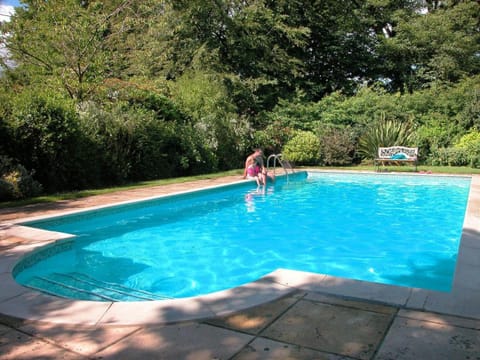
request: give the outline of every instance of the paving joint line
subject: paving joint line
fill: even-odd
[[[384,333],[377,346],[370,359],[374,360],[378,354],[379,351],[383,345],[385,341],[385,340],[389,333],[392,327],[395,320],[398,316],[398,314],[400,310],[397,306],[396,311],[393,313],[391,318],[386,328]]]

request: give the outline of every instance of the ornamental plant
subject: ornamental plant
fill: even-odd
[[[284,158],[298,165],[318,165],[320,161],[320,140],[314,133],[307,131],[298,131],[286,144],[283,149],[282,154]]]

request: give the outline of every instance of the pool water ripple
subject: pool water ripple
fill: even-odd
[[[79,235],[73,249],[53,255],[19,272],[16,280],[28,286],[33,276],[48,276],[53,272],[88,274],[102,281],[116,283],[164,296],[176,298],[205,294],[234,287],[254,280],[278,268],[294,269],[362,280],[445,291],[450,289],[452,282],[470,182],[469,178],[373,175],[359,174],[298,173],[288,179],[281,179],[273,186],[258,190],[250,183],[170,197],[148,202],[33,223],[28,225]],[[61,296],[85,296],[67,292]]]

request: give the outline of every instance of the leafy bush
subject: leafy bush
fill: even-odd
[[[441,148],[433,150],[428,159],[427,158],[428,163],[434,166],[469,166],[469,160],[467,155],[464,149],[455,148],[451,148]]]
[[[421,155],[425,156],[429,156],[430,153],[440,148],[449,148],[452,144],[453,140],[458,137],[459,131],[461,131],[449,117],[440,113],[431,113],[421,116],[417,121],[423,125],[418,126],[413,136],[415,144],[421,149]]]
[[[200,121],[193,123],[188,123],[181,126],[184,130],[186,136],[191,130],[193,133],[184,139],[189,141],[185,141],[182,146],[187,153],[191,152],[196,153],[195,158],[202,155],[203,159],[197,159],[191,163],[192,167],[192,174],[203,173],[214,171],[229,169],[233,167],[241,166],[244,160],[243,154],[249,146],[249,142],[251,130],[248,122],[243,118],[234,114],[224,114],[223,116],[212,114],[211,118],[205,118]]]
[[[163,154],[165,141],[170,146],[170,141],[163,139],[162,132],[156,123],[153,113],[138,109],[125,107],[123,103],[114,104],[107,109],[91,102],[83,107],[80,118],[80,124],[82,131],[86,138],[85,143],[90,144],[89,148],[84,148],[84,153],[90,153],[92,173],[88,176],[102,184],[118,184],[133,179],[137,180],[171,176],[171,164],[165,164],[174,161],[167,154]],[[150,165],[144,163],[149,161]]]
[[[462,136],[459,140],[455,145],[455,147],[460,148],[468,149],[475,148],[480,141],[480,131],[478,131],[474,130]]]
[[[219,169],[228,169],[244,167],[245,155],[252,146],[251,141],[251,137],[252,127],[248,120],[245,116],[238,116],[233,118],[229,119],[229,125],[225,126],[228,131],[230,141],[221,141],[221,148],[216,151],[216,154],[218,158],[219,165]],[[222,140],[222,133],[217,131],[217,137]]]
[[[468,165],[475,168],[480,166],[480,131],[475,130],[468,133],[461,137],[459,141],[455,144],[454,149],[458,151],[463,151],[467,160]]]
[[[129,104],[129,107],[138,108],[154,112],[157,119],[162,119],[166,121],[172,121],[181,122],[185,120],[186,116],[170,99],[160,94],[150,91],[134,89],[130,89],[127,93],[122,95]]]
[[[91,156],[98,165],[97,172],[102,183],[109,184],[173,177],[208,172],[216,168],[217,160],[201,129],[193,127],[190,123],[183,121],[167,121],[160,115],[158,108],[154,111],[144,109],[138,106],[132,107],[126,106],[124,102],[118,102],[107,109],[95,104],[84,105],[80,119],[82,131],[87,137],[92,149],[96,149]]]
[[[475,168],[480,167],[480,131],[473,131],[462,136],[452,147],[444,147],[433,150],[429,158],[429,162],[433,165],[463,166],[469,166]]]
[[[259,117],[264,124],[264,128],[273,125],[278,128],[293,129],[307,131],[312,131],[320,118],[321,114],[321,111],[317,103],[306,102],[302,93],[297,93],[295,98],[289,101],[280,98],[279,102],[271,112],[261,114]]]
[[[330,128],[322,132],[320,136],[321,142],[320,152],[321,152],[323,163],[326,165],[348,165],[352,164],[354,158],[356,145],[355,140],[356,137],[354,131],[349,127],[344,128]]]
[[[39,195],[42,191],[42,187],[40,183],[33,179],[32,173],[27,171],[21,164],[14,164],[12,159],[4,156],[0,156],[0,201],[15,199],[20,199]]]
[[[7,181],[2,178],[0,178],[0,201],[6,201],[14,199],[16,197],[14,196],[15,190],[13,184]]]
[[[54,94],[26,92],[16,98],[16,103],[9,122],[14,141],[9,153],[11,157],[17,158],[25,167],[33,170],[38,181],[43,184],[47,191],[57,191],[72,188],[77,170],[78,164],[73,160],[77,158],[78,141],[81,137],[78,126],[78,119],[72,103]]]
[[[282,149],[289,139],[291,139],[295,132],[292,128],[285,126],[280,122],[277,121],[267,126],[265,129],[256,131],[254,135],[254,143],[252,148],[259,147],[263,149],[265,154],[276,154],[280,153]]]
[[[7,149],[11,148],[12,137],[10,133],[10,129],[8,125],[7,126],[7,121],[10,116],[11,104],[11,99],[4,94],[0,92],[0,104],[2,104],[0,107],[0,154],[6,154]]]
[[[283,149],[282,153],[285,158],[291,162],[295,163],[297,165],[315,165],[319,164],[320,160],[320,141],[318,137],[311,132],[305,131],[298,131],[293,137],[292,139],[287,142]]]
[[[180,169],[183,174],[194,174],[203,173],[240,166],[243,160],[244,151],[248,148],[251,131],[249,123],[236,112],[236,107],[228,90],[224,77],[214,72],[198,68],[192,68],[186,71],[173,82],[169,82],[168,86],[171,96],[175,99],[175,103],[186,117],[184,123],[178,123],[179,127],[180,142],[178,146],[181,153]]]
[[[185,124],[177,127],[176,134],[178,137],[175,148],[171,155],[176,157],[176,175],[184,175],[206,173],[217,168],[217,164],[218,159],[213,151],[212,144],[206,141],[208,137],[206,134],[205,129],[201,129],[201,124],[196,124],[196,126],[192,126],[191,124]]]
[[[176,174],[177,156],[174,151],[178,146],[179,136],[177,133],[175,123],[160,121],[154,118],[145,117],[142,122],[138,122],[134,135],[135,139],[132,145],[132,153],[133,157],[127,178],[136,181],[171,177]]]

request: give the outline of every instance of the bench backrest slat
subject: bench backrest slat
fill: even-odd
[[[396,146],[392,146],[394,147],[379,147],[378,150],[378,158],[383,159],[387,159],[391,158],[394,154],[402,153],[406,154],[409,158],[416,158],[418,155],[418,149],[417,147],[411,148],[413,147]]]

